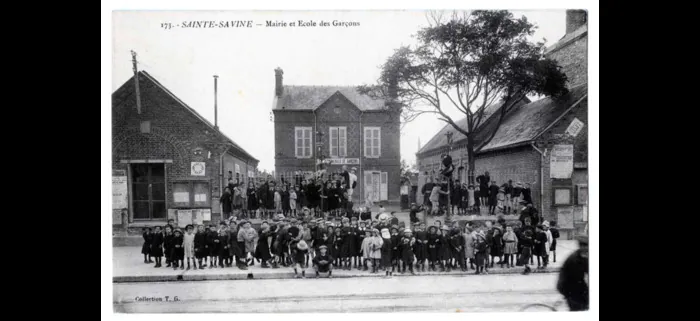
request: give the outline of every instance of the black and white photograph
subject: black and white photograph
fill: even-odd
[[[110,253],[111,277],[107,282],[113,314],[252,313],[313,313],[441,313],[565,312],[597,318],[597,287],[597,266],[598,188],[597,8],[576,3],[544,7],[513,2],[495,8],[487,2],[453,3],[451,8],[431,8],[431,1],[412,9],[280,9],[234,10],[230,9],[186,10],[165,7],[129,8],[113,4],[103,36],[103,57],[110,57],[103,69],[103,91],[112,95],[102,103],[103,159],[111,160],[111,173],[103,173],[103,185],[111,186],[112,198],[103,197],[102,221],[112,221],[111,245],[103,243],[103,253]]]

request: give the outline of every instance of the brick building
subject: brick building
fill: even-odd
[[[500,185],[509,180],[532,183],[532,196],[534,204],[547,220],[557,220],[563,232],[563,237],[568,238],[582,232],[588,221],[588,172],[587,167],[588,133],[586,124],[588,120],[587,89],[587,37],[586,12],[582,10],[567,10],[566,35],[555,44],[546,50],[545,55],[558,61],[568,78],[569,93],[558,99],[547,98],[521,104],[509,110],[491,141],[484,145],[477,140],[475,160],[475,175],[489,171],[492,178]],[[416,154],[421,173],[439,170],[439,154],[447,150],[447,144],[444,132],[450,129],[447,125]],[[466,151],[460,147],[460,138],[455,130],[453,154],[457,167],[461,162],[466,165]],[[479,129],[490,133],[488,122]],[[462,180],[467,178],[461,172]],[[489,107],[497,110],[499,106]]]
[[[122,208],[128,208],[128,221],[131,227],[161,225],[170,217],[180,223],[190,221],[206,223],[221,220],[221,208],[218,201],[223,187],[231,178],[245,184],[254,174],[259,161],[222,133],[213,125],[182,101],[144,70],[138,73],[141,107],[137,110],[134,76],[112,94],[112,163],[114,188],[113,195],[113,224],[120,224],[120,213]]]
[[[283,71],[278,68],[275,72],[275,92],[272,109],[274,116],[275,140],[275,172],[277,177],[291,180],[294,175],[300,173],[309,178],[318,169],[317,164],[322,158],[331,164],[327,166],[327,173],[340,172],[343,164],[357,168],[358,183],[352,200],[357,204],[367,198],[377,201],[398,202],[400,186],[400,121],[399,112],[386,107],[384,100],[374,99],[359,93],[355,87],[325,86],[289,86],[283,84]]]

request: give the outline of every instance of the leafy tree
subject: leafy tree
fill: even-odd
[[[484,146],[493,138],[505,115],[516,103],[528,95],[544,95],[557,97],[566,94],[566,76],[555,61],[544,57],[544,42],[532,43],[528,39],[537,28],[524,17],[517,19],[509,11],[473,11],[459,16],[456,12],[448,19],[443,19],[442,15],[433,13],[429,18],[433,20],[429,26],[418,31],[416,35],[417,45],[398,47],[381,68],[381,74],[377,84],[360,86],[358,90],[371,96],[386,99],[388,108],[400,109],[403,122],[411,121],[424,114],[433,114],[467,137],[468,165],[469,182],[474,183],[475,150]],[[500,101],[503,105],[497,113],[496,126],[489,126],[489,132],[480,133],[486,120],[484,114],[486,107]],[[462,129],[448,114],[448,108],[455,108],[467,117],[467,127]]]

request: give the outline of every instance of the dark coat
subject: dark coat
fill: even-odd
[[[391,266],[392,265],[391,260],[392,262],[392,244],[391,239],[383,239],[383,244],[381,250],[381,261],[382,267],[387,268]]]
[[[490,247],[491,248],[490,255],[493,256],[499,256],[503,255],[504,251],[503,252],[504,243],[502,238],[502,234],[497,234],[499,235],[495,235],[491,238],[491,242]]]
[[[428,247],[427,252],[428,250],[428,259],[431,261],[435,261],[440,260],[440,251],[442,244],[442,239],[440,235],[436,234],[428,234],[427,238],[428,244],[427,242]]]
[[[173,260],[172,256],[173,242],[174,238],[174,234],[170,233],[172,234],[164,234],[164,245],[163,243],[164,250],[164,254],[167,260]]]
[[[144,232],[142,236],[143,236],[144,241],[141,252],[143,254],[150,254],[151,248],[151,244],[153,240],[153,235],[152,233]]]
[[[413,247],[413,250],[417,260],[422,264],[428,257],[428,250],[427,252],[428,247],[427,243],[428,235],[426,231],[415,232],[416,236],[415,237],[416,241]]]
[[[547,241],[547,237],[546,233],[542,232],[537,232],[534,241],[534,254],[538,256],[546,256],[547,254],[547,250],[546,245]]]
[[[571,302],[572,301],[578,305],[580,305],[582,310],[587,310],[589,303],[589,286],[585,281],[585,277],[588,272],[588,259],[582,256],[582,251],[579,249],[567,258],[561,268],[556,289]]]
[[[248,188],[246,192],[247,196],[248,208],[248,210],[257,210],[259,207],[257,192],[254,188]]]
[[[560,237],[560,233],[558,229],[553,227],[549,229],[552,235],[552,240],[553,238],[552,244],[550,250],[552,251],[556,251],[557,239]]]
[[[416,241],[413,237],[409,237],[403,236],[405,237],[402,237],[399,243],[399,249],[401,260],[406,264],[412,264],[415,258],[414,255],[412,245],[411,243]]]
[[[228,257],[229,255],[229,246],[230,248],[229,242],[230,238],[228,234],[224,234],[222,235],[221,234],[217,235],[217,237],[218,242],[217,247],[217,253],[219,257]]]
[[[260,229],[259,233],[259,237],[255,253],[255,257],[261,260],[266,261],[272,258],[270,248],[269,237],[273,236],[275,233],[269,230],[266,232]]]
[[[205,234],[205,251],[206,255],[211,256],[218,256],[217,249],[217,244],[215,241],[217,238],[218,233],[210,231],[206,231]]]
[[[490,186],[489,187],[489,199],[491,203],[491,205],[496,205],[497,199],[497,195],[499,192],[500,187],[496,185],[492,185]]]
[[[184,237],[185,236],[182,235],[178,236],[174,236],[172,242],[173,246],[172,253],[172,259],[175,260],[183,260],[184,258],[184,249],[183,245],[184,241]]]
[[[450,247],[450,240],[449,236],[444,236],[440,235],[440,241],[441,245],[439,253],[439,259],[442,260],[448,260],[452,258],[452,251]]]
[[[455,234],[451,236],[449,241],[450,245],[452,259],[453,258],[460,260],[464,258],[464,253],[465,241],[464,237],[460,234]]]
[[[392,259],[400,259],[401,255],[399,247],[400,242],[402,237],[398,235],[392,235],[391,238],[392,252],[392,256],[391,254]]]
[[[201,233],[196,233],[194,239],[194,243],[195,255],[197,259],[205,257],[209,255],[207,250],[206,243],[206,237],[207,233],[206,231]]]
[[[164,235],[161,233],[155,233],[157,234],[153,234],[150,252],[151,257],[162,257],[163,255],[163,248],[162,246],[164,242]]]

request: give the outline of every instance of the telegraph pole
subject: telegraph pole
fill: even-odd
[[[214,87],[215,101],[214,105],[215,113],[215,126],[214,126],[218,131],[218,118],[217,99],[217,83],[218,75],[213,75],[214,81]]]
[[[452,214],[453,214],[451,210],[451,200],[453,191],[452,188],[452,181],[451,177],[446,177],[448,181],[448,188],[447,203],[447,207],[445,223],[451,222]],[[448,131],[445,135],[447,136],[448,150],[448,156],[450,156],[451,158],[452,144],[452,139],[453,133],[452,131]]]
[[[136,98],[136,101],[137,111],[139,115],[141,112],[140,89],[139,86],[138,69],[137,67],[136,52],[132,50],[131,51],[133,68]]]

